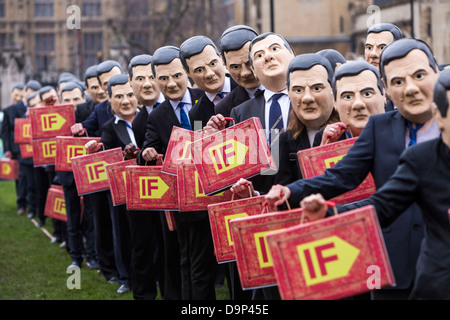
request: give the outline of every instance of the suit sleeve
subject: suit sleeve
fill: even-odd
[[[3,141],[4,152],[5,151],[12,151],[11,149],[10,136],[10,130],[9,110],[5,110],[2,124],[1,133],[1,137]]]
[[[82,123],[83,126],[87,131],[90,137],[91,136],[96,136],[96,133],[98,129],[99,129],[98,124],[97,105],[94,110]]]
[[[368,123],[359,137],[349,151],[347,155],[332,168],[326,170],[324,174],[313,178],[298,180],[292,183],[287,186],[291,192],[290,202],[294,203],[298,203],[306,196],[316,193],[321,193],[326,199],[330,199],[346,192],[354,189],[360,185],[364,180],[373,167],[374,151],[374,137],[375,127],[371,117]]]
[[[345,205],[339,207],[339,211],[349,211],[367,205],[373,205],[377,212],[381,227],[385,227],[389,225],[403,212],[413,203],[419,198],[419,189],[420,181],[417,173],[421,170],[417,165],[418,162],[412,149],[406,149],[400,158],[398,167],[395,172],[385,184],[375,193],[368,199],[358,202]]]
[[[148,118],[146,127],[145,140],[137,158],[137,163],[140,165],[145,165],[147,161],[142,157],[142,152],[147,148],[153,147],[157,152],[161,154],[165,154],[165,150],[162,150],[161,138],[157,127],[155,123],[155,117],[151,113]]]
[[[278,171],[275,178],[275,184],[286,185],[301,177],[297,177],[295,173],[297,172],[297,154],[292,154],[291,156],[289,145],[289,141],[288,143],[289,136],[288,132],[284,132],[280,134],[279,143],[279,160]]]

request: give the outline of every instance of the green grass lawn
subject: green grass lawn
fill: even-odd
[[[67,282],[72,273],[67,273],[67,268],[70,264],[71,260],[66,250],[59,248],[59,244],[50,244],[50,238],[46,235],[29,220],[26,215],[17,216],[15,199],[14,182],[10,181],[0,181],[0,300],[133,300],[132,293],[116,294],[118,284],[108,284],[104,278],[95,270],[91,270],[83,266],[80,277],[81,289],[68,289]],[[228,291],[225,287],[217,288],[217,300],[228,300]],[[51,220],[47,219],[45,227],[52,235]]]

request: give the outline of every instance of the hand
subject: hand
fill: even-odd
[[[327,125],[323,132],[322,138],[321,145],[324,145],[328,143],[337,141],[340,136],[345,132],[348,126],[348,125],[345,124],[341,122],[337,122],[332,124]]]
[[[321,219],[325,217],[327,210],[327,205],[325,200],[321,194],[313,194],[304,198],[300,203],[301,208],[303,208],[304,220],[305,222],[309,221],[313,221]]]
[[[217,130],[221,130],[225,129],[226,125],[227,125],[227,121],[224,116],[220,114],[215,114],[217,115],[213,115],[207,123],[207,127]]]
[[[97,152],[103,145],[103,143],[99,143],[95,140],[91,140],[85,144],[85,149],[87,150],[87,154],[89,154]]]
[[[46,106],[50,106],[55,105],[58,100],[55,96],[51,96],[47,98],[44,101],[44,105]]]
[[[150,147],[143,150],[142,155],[143,159],[147,161],[151,161],[159,159],[158,158],[158,154],[156,150],[154,148]]]
[[[266,195],[265,197],[265,201],[269,204],[274,204],[275,206],[279,206],[286,202],[289,198],[291,194],[290,189],[284,186],[278,184],[273,186],[272,187]]]
[[[253,196],[258,196],[258,195],[253,188],[252,182],[242,178],[230,188],[230,191],[235,194],[238,194],[241,198],[245,198]]]
[[[10,151],[6,151],[5,153],[5,157],[12,159],[12,152]]]
[[[83,125],[81,123],[78,123],[74,124],[71,128],[71,132],[73,136],[76,136],[81,134],[84,130]]]
[[[124,158],[128,160],[131,159],[137,158],[138,152],[139,154],[139,149],[131,143],[130,143],[126,146],[125,147],[123,153],[124,154]]]

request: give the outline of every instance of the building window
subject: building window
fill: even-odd
[[[5,0],[0,0],[0,17],[5,17]]]
[[[55,39],[54,34],[35,34],[35,56],[36,54],[35,63],[35,67],[37,72],[44,71],[48,70],[52,58],[53,58],[55,47]]]
[[[101,16],[101,0],[84,0],[82,6],[82,15],[85,16],[93,17],[94,16]]]
[[[37,17],[53,17],[54,13],[53,11],[54,9],[53,0],[35,0],[34,3],[34,16]]]
[[[103,48],[102,41],[103,38],[101,33],[84,33],[83,36],[83,60],[84,68],[86,68],[93,65],[98,64],[98,53],[101,53]]]

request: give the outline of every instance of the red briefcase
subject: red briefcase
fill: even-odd
[[[14,143],[17,144],[30,144],[31,142],[31,128],[30,119],[28,118],[17,118],[15,119],[14,130]]]
[[[25,159],[34,157],[33,156],[33,149],[32,144],[22,143],[23,144],[19,144],[20,153],[22,158]]]
[[[264,206],[265,201],[263,196],[261,196],[228,201],[226,202],[208,205],[208,211],[216,258],[219,263],[233,261],[236,259],[234,249],[234,244],[231,236],[230,223],[231,219],[252,216],[261,214],[264,211],[276,211],[276,207],[272,206],[268,207]]]
[[[56,148],[56,138],[51,138],[49,139],[41,139],[37,140],[33,139],[32,141],[33,157],[34,166],[36,167],[55,164]]]
[[[127,189],[126,198],[127,210],[174,211],[178,210],[177,191],[177,177],[173,175],[162,172],[162,166],[126,166],[126,173]]]
[[[265,236],[267,233],[279,230],[300,224],[302,219],[302,209],[294,209],[285,211],[257,215],[248,217],[232,219],[230,222],[230,227],[235,250],[236,260],[242,288],[247,289],[275,286],[277,284],[273,268],[273,260],[270,254]]]
[[[193,143],[194,139],[202,137],[201,133],[196,132],[182,128],[174,126],[172,130],[171,134],[162,166],[162,171],[170,174],[177,175],[177,164],[183,159],[192,159],[191,149],[190,145]]]
[[[307,179],[324,173],[326,169],[331,168],[347,154],[349,149],[353,145],[357,138],[352,138],[308,149],[302,150],[297,153],[299,164],[302,172],[303,178]],[[343,204],[361,200],[370,197],[375,191],[375,184],[372,175],[369,173],[365,180],[355,189],[332,199],[331,200],[337,204]]]
[[[41,139],[54,138],[57,136],[71,136],[71,126],[75,124],[74,105],[56,105],[54,106],[35,107],[29,109],[32,139]]]
[[[44,215],[59,220],[67,222],[67,217],[65,200],[63,191],[62,186],[52,185],[48,190],[47,195],[44,213]]]
[[[251,118],[247,120],[223,130],[194,141],[191,146],[194,157],[194,162],[202,184],[205,194],[209,195],[229,187],[235,183],[241,178],[249,178],[265,172],[271,172],[276,170],[276,165],[270,152],[264,131],[258,118]]]
[[[113,163],[122,161],[123,159],[122,149],[120,147],[72,158],[71,159],[75,182],[77,187],[78,195],[83,195],[97,192],[107,190],[109,189],[109,185],[105,166]]]
[[[88,142],[92,140],[100,141],[101,137],[91,137],[93,138],[85,137],[59,136],[56,137],[55,154],[55,171],[72,171],[71,158],[79,156],[86,155],[86,150],[84,146]]]
[[[126,160],[115,163],[110,164],[105,166],[108,178],[112,200],[113,206],[121,205],[126,203],[126,194],[127,190],[126,183],[126,170],[125,170],[127,166],[136,165],[136,159],[132,159],[130,160]]]
[[[208,205],[232,200],[232,192],[228,190],[209,196],[205,195],[199,179],[198,174],[193,163],[192,159],[190,160],[185,160],[177,165],[178,169],[177,174],[177,189],[179,208],[179,212],[190,211],[202,211],[208,209]]]
[[[374,207],[368,206],[317,221],[307,223],[271,233],[266,235],[274,265],[274,269],[280,294],[283,300],[304,299],[341,299],[388,286],[394,285],[395,281]]]
[[[1,159],[0,160],[0,178],[7,180],[17,180],[19,176],[19,164],[17,160],[16,160],[5,158]]]

